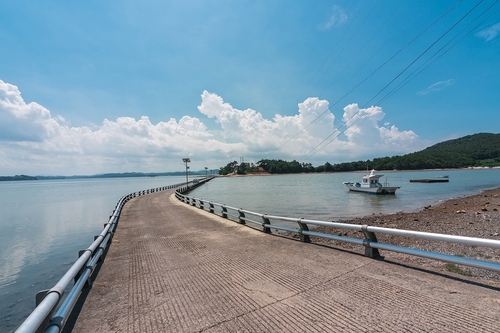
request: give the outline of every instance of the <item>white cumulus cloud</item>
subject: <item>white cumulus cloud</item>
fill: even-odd
[[[16,86],[0,81],[0,140],[25,141],[32,141],[36,142],[41,141],[57,129],[57,121],[51,117],[49,110],[34,102],[28,104],[24,103],[19,90]]]
[[[334,163],[367,156],[371,158],[386,154],[410,152],[422,147],[422,142],[413,131],[400,131],[396,126],[385,123],[379,126],[385,115],[380,107],[360,109],[356,103],[344,107],[343,122],[347,122],[347,128],[335,124],[335,117],[329,108],[328,101],[310,97],[298,105],[297,113],[293,115],[276,115],[271,119],[266,119],[263,114],[252,109],[240,110],[233,107],[216,94],[205,91],[201,94],[201,103],[198,108],[201,115],[214,119],[218,128],[211,131],[198,117],[184,116],[178,120],[173,118],[153,124],[147,115],[140,118],[120,117],[114,120],[104,119],[100,125],[72,127],[59,115],[53,116],[49,110],[34,102],[25,103],[17,86],[0,81],[0,168],[2,174],[88,174],[104,172],[142,171],[149,172],[182,170],[181,158],[189,156],[193,160],[192,169],[204,167],[217,168],[243,155],[247,160],[267,158],[299,159],[306,155],[305,162],[313,162],[318,165],[327,162]],[[339,138],[339,134],[345,130],[345,136]]]

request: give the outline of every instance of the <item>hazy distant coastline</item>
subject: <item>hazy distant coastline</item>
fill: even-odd
[[[16,175],[14,176],[0,176],[0,181],[12,181],[29,180],[37,180],[38,178],[36,177],[24,175]]]
[[[135,172],[117,173],[111,173],[91,175],[84,175],[62,176],[29,176],[25,175],[7,176],[0,176],[0,181],[10,181],[33,180],[42,180],[65,179],[76,179],[99,178],[115,178],[138,177],[146,177],[169,176],[182,176],[186,173],[182,171],[177,172],[148,173]],[[198,176],[205,175],[205,169],[200,171],[190,172],[188,176]]]

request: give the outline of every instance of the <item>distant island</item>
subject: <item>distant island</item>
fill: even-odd
[[[452,169],[472,167],[495,167],[500,166],[500,134],[480,133],[438,143],[421,151],[399,156],[376,158],[372,160],[349,162],[334,164],[327,162],[323,165],[315,167],[310,163],[301,163],[295,160],[291,161],[264,159],[259,161],[255,164],[251,163],[243,163],[239,164],[235,161],[229,163],[225,166],[220,168],[219,174],[223,175],[234,174],[261,174],[265,173],[274,174],[328,172],[367,171],[367,169],[386,170],[412,170],[435,169]]]
[[[170,176],[180,176],[185,175],[186,172],[180,171],[178,172],[170,172],[150,173],[134,172],[114,173],[110,173],[90,175],[85,175],[63,176],[36,176],[38,180],[57,179],[74,179],[97,178],[119,178],[142,177],[147,177]],[[198,172],[194,172],[189,174],[201,174],[202,170]]]
[[[28,180],[37,180],[37,177],[35,177],[24,175],[16,175],[14,176],[0,176],[0,181],[11,181]]]
[[[134,172],[116,173],[110,173],[91,175],[85,175],[63,176],[29,176],[25,175],[7,176],[0,176],[0,181],[9,181],[32,180],[43,180],[66,179],[108,178],[138,177],[146,177],[169,176],[184,176],[186,172],[180,171],[178,172],[173,172],[151,173]],[[190,172],[189,175],[205,175],[206,170],[199,170],[201,171]]]

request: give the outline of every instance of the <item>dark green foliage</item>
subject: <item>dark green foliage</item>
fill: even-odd
[[[282,160],[273,160],[265,159],[257,162],[257,166],[261,167],[266,171],[270,173],[292,173],[313,172],[318,172],[316,168],[310,163],[301,163],[295,160],[290,162]]]
[[[228,163],[225,167],[221,167],[219,170],[219,174],[222,175],[226,175],[235,171],[235,170],[238,165],[237,161],[235,161]]]
[[[372,160],[350,162],[335,164],[326,163],[317,167],[313,167],[310,163],[301,163],[295,160],[290,162],[281,160],[275,160],[265,159],[256,163],[266,171],[270,173],[292,173],[315,172],[335,172],[358,171],[374,169],[379,170],[412,170],[442,168],[460,168],[478,166],[500,166],[500,134],[480,133],[457,139],[446,141],[427,148],[421,151],[399,156],[376,158]],[[233,172],[237,166],[236,161],[229,164],[232,168],[230,172]],[[245,174],[252,171],[245,167]],[[239,167],[237,172],[240,173]]]
[[[412,170],[442,168],[459,168],[477,166],[496,166],[500,165],[500,134],[479,133],[453,140],[446,141],[427,148],[421,151],[400,156],[377,158],[365,162],[361,161],[334,165],[335,171],[349,171],[373,169],[380,170]]]
[[[500,134],[479,133],[453,140],[446,141],[427,148],[421,151],[401,156],[387,157],[374,159],[370,168],[381,170],[397,169],[408,170],[439,168],[458,168],[474,166],[491,166],[500,165]]]
[[[447,152],[467,156],[476,161],[481,160],[492,159],[500,157],[500,134],[482,133],[471,135],[457,139],[446,141],[424,149],[421,153],[433,152],[440,153]]]
[[[235,161],[228,163],[225,167],[221,167],[219,170],[219,174],[222,175],[227,175],[236,172],[236,173],[241,175],[251,173],[257,171],[257,167],[252,163],[248,163],[244,162],[238,165],[239,164]]]

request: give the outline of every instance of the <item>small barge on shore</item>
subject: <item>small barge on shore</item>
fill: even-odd
[[[383,186],[378,180],[384,175],[378,175],[374,174],[375,170],[372,170],[370,174],[363,176],[361,183],[357,182],[356,183],[350,182],[346,182],[342,183],[351,191],[362,192],[373,194],[395,194],[396,190],[400,188],[396,186],[388,186],[387,180]]]

